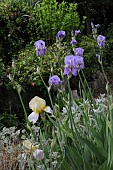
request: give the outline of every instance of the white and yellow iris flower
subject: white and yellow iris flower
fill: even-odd
[[[32,144],[33,143],[28,140],[24,140],[23,142],[23,146],[29,151],[26,151],[30,154],[31,152],[35,158],[35,159],[40,160],[42,160],[44,158],[44,154],[43,150],[39,149],[38,146],[35,146]],[[26,158],[26,154],[24,153],[23,152],[22,156],[25,160]]]
[[[52,113],[52,109],[48,106],[46,106],[46,101],[43,99],[37,96],[36,96],[32,99],[31,100],[29,103],[30,110],[31,108],[33,112],[28,116],[28,118],[29,122],[36,123],[36,121],[37,121],[39,117],[39,112],[41,115],[41,113],[45,111],[45,112]]]

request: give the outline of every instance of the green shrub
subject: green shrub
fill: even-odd
[[[65,30],[67,35],[68,40],[70,36],[70,30],[75,29],[75,30],[78,29],[79,25],[80,25],[80,21],[77,10],[77,4],[75,3],[68,3],[64,2],[64,1],[60,3],[56,2],[56,0],[43,0],[37,5],[36,12],[36,23],[35,23],[37,26],[37,35],[40,34],[46,41],[50,43],[54,41],[52,40],[55,40],[56,33],[60,30]],[[38,26],[39,24],[39,28]]]
[[[0,26],[1,24],[0,33],[0,37],[1,41],[0,48],[0,55],[4,60],[4,61],[6,64],[11,61],[12,56],[17,54],[18,51],[26,46],[27,43],[31,43],[29,42],[32,41],[33,35],[34,37],[35,28],[33,25],[33,21],[34,19],[32,15],[33,9],[33,7],[32,6],[28,6],[27,3],[20,1],[16,1],[14,0],[10,1],[6,0],[8,1],[2,2],[0,4]]]
[[[30,45],[26,47],[26,49],[20,51],[20,52],[18,55],[18,59],[14,59],[12,63],[12,66],[9,66],[8,69],[10,73],[12,78],[22,86],[23,88],[27,86],[27,85],[31,85],[33,82],[38,86],[42,86],[43,88],[43,83],[40,77],[39,71],[40,72],[47,85],[49,76],[57,73],[59,75],[64,66],[62,64],[62,68],[60,67],[59,69],[59,65],[64,62],[64,58],[68,51],[66,51],[67,47],[67,46],[64,42],[64,45],[60,51],[59,50],[56,45],[56,44],[51,45],[53,46],[48,47],[45,55],[40,57],[35,55],[35,47]]]
[[[98,70],[100,66],[99,67],[98,58],[97,60],[96,55],[99,51],[99,49],[98,49],[96,40],[93,39],[92,36],[82,36],[80,42],[80,44],[78,41],[78,46],[82,47],[83,49],[84,47],[84,53],[85,67],[85,71],[84,69],[86,77],[91,78],[96,71],[97,73],[97,69]]]
[[[80,20],[77,11],[77,4],[68,3],[64,2],[60,3],[57,3],[56,0],[52,0],[32,1],[18,1],[14,0],[10,1],[8,0],[0,3],[0,25],[2,25],[0,32],[1,45],[0,46],[0,54],[4,60],[6,64],[10,62],[11,62],[12,56],[17,56],[17,52],[22,49],[25,48],[26,45],[35,41],[38,39],[43,38],[48,44],[52,44],[52,43],[55,39],[55,37],[56,33],[60,30],[65,30],[67,33],[67,37],[69,40],[70,34],[70,30],[73,29],[78,29],[78,28],[80,24]]]

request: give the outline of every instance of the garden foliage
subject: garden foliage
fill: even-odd
[[[51,43],[55,42],[55,36],[57,31],[58,33],[58,30],[65,30],[67,33],[67,38],[69,38],[71,29],[75,29],[75,30],[79,28],[80,22],[80,21],[77,10],[77,4],[71,3],[67,3],[63,1],[64,2],[59,3],[55,0],[42,0],[36,7],[36,20],[35,24],[39,25],[37,28],[37,36],[40,32],[42,38],[44,38],[44,40],[51,44]]]
[[[55,35],[57,31],[63,29],[67,31],[68,34],[71,28],[76,29],[80,26],[80,22],[77,10],[77,4],[71,4],[64,2],[60,4],[57,3],[56,0],[52,0],[32,1],[18,1],[14,0],[10,1],[8,0],[4,2],[0,2],[0,26],[1,24],[0,33],[0,37],[1,41],[0,48],[0,55],[4,60],[5,63],[11,62],[12,56],[17,58],[18,57],[17,53],[27,45],[27,44],[32,43],[41,37],[47,42],[50,44],[54,41],[55,41]]]
[[[1,71],[0,73],[1,79],[0,86],[5,86],[9,89],[14,89],[18,95],[19,102],[19,114],[22,115],[23,124],[20,128],[16,111],[13,117],[10,106],[10,113],[4,112],[0,117],[0,126],[1,130],[0,135],[0,169],[25,170],[91,170],[113,170],[113,164],[113,96],[111,92],[108,80],[103,67],[108,65],[106,57],[109,46],[107,42],[106,37],[102,35],[98,35],[97,26],[91,23],[92,31],[92,36],[83,36],[81,30],[78,30],[79,24],[79,18],[76,10],[77,5],[68,4],[63,1],[60,5],[54,0],[41,0],[43,1],[33,3],[30,1],[29,5],[25,5],[27,1],[19,3],[19,1],[7,1],[6,6],[1,3],[0,10],[3,12],[0,21],[4,23],[4,29],[1,29],[2,41],[1,46],[3,51],[5,45],[8,46],[7,57],[10,53],[10,64],[4,66],[7,60],[6,60],[5,50],[0,61]],[[87,80],[88,76],[90,77],[99,70],[101,70],[102,76],[103,76],[106,94],[101,94],[96,98],[94,98],[92,91]],[[38,90],[42,88],[46,91],[46,94],[42,96],[37,96],[38,92],[35,90],[35,95],[30,98],[29,101],[23,97],[23,92],[29,92],[26,89],[29,85],[33,87],[38,87]],[[26,38],[26,31],[28,36],[28,39],[24,41],[24,32]],[[6,76],[6,82],[1,81],[3,79],[3,75]],[[18,33],[23,33],[22,38]],[[25,8],[20,9],[22,4]],[[76,17],[76,21],[74,24],[73,21]],[[14,104],[17,106],[16,99]],[[6,31],[7,35],[3,37]],[[111,38],[109,42],[113,42]],[[9,24],[9,19],[12,22]],[[34,34],[33,30],[37,31]],[[42,36],[42,39],[37,39]],[[77,93],[76,86],[78,90],[78,95]],[[7,101],[6,96],[4,101]],[[3,126],[6,124],[7,128]]]

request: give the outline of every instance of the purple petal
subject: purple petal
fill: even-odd
[[[106,38],[105,36],[99,35],[97,38],[97,42],[99,46],[100,47],[104,47],[105,46],[105,42]]]
[[[66,66],[67,65],[69,67],[74,67],[75,63],[75,58],[74,60],[75,56],[71,55],[68,56],[66,56],[64,60]]]
[[[65,66],[64,71],[64,75],[69,75],[71,73],[71,69],[69,67]]]
[[[75,45],[77,44],[77,41],[74,39],[72,39],[70,43],[70,44]]]
[[[83,57],[79,56],[75,56],[75,57],[76,68],[80,69],[78,68],[83,69],[84,69],[85,65],[84,67],[84,61]]]
[[[40,56],[44,56],[45,52],[46,54],[46,49],[44,48],[45,49],[40,49],[39,54]]]
[[[95,27],[98,28],[101,26],[98,24],[96,24]]]
[[[36,50],[36,56],[39,56],[39,52],[40,51]]]
[[[72,74],[75,76],[77,76],[78,72],[78,69],[76,68],[72,68]]]
[[[66,36],[65,31],[59,31],[56,36],[57,39],[62,38],[64,38]]]
[[[41,49],[45,47],[45,42],[43,40],[39,40],[34,43],[34,44],[37,49]]]
[[[83,48],[79,47],[80,48],[76,48],[76,55],[83,56],[84,50]]]
[[[75,33],[75,35],[77,35],[81,33],[81,31],[80,30],[76,30]]]
[[[57,75],[53,75],[55,76],[50,77],[49,82],[49,84],[54,86],[55,85],[56,86],[62,84],[62,82],[58,76]]]

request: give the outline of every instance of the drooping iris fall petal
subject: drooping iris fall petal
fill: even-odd
[[[32,112],[28,117],[29,122],[32,122],[33,124],[37,122],[35,121],[37,121],[39,117],[39,113]]]

